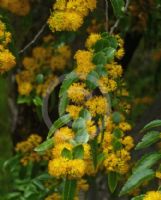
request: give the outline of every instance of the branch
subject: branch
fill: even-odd
[[[23,49],[19,51],[19,55],[20,54],[27,50],[30,46],[36,42],[39,37],[43,32],[47,24],[45,23],[41,28],[37,34],[35,36],[31,42],[26,45]]]
[[[120,22],[120,18],[116,20],[115,24],[111,27],[110,32],[111,35],[118,26]],[[125,8],[124,9],[124,13],[126,13],[129,5],[130,4],[130,0],[126,0]]]
[[[109,22],[108,11],[108,0],[105,0],[105,5],[106,3],[105,9],[105,13],[106,21],[105,28],[108,33],[108,26]]]

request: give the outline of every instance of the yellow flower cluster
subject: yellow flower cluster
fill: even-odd
[[[78,50],[75,55],[74,57],[76,60],[77,65],[76,69],[76,73],[78,74],[80,78],[84,80],[84,78],[85,80],[87,76],[95,67],[95,66],[92,61],[93,57],[93,53],[91,51],[79,50]]]
[[[89,144],[83,144],[84,153],[83,158],[83,159],[76,158],[72,158],[64,157],[63,154],[64,150],[70,151],[71,155],[74,147],[74,145],[70,142],[75,139],[75,135],[74,131],[70,128],[66,126],[65,126],[56,131],[53,138],[54,142],[54,147],[52,150],[52,158],[49,162],[48,168],[49,170],[49,174],[59,179],[60,178],[66,177],[72,179],[78,179],[82,177],[86,174],[90,174],[95,173],[91,156],[91,149]],[[92,170],[88,171],[90,167]]]
[[[15,63],[15,58],[11,52],[9,51],[8,46],[11,41],[11,33],[7,31],[6,25],[0,20],[0,73],[3,73],[9,70],[15,66],[16,62]]]
[[[73,83],[70,87],[67,92],[69,99],[73,101],[72,102],[78,103],[82,103],[85,99],[85,98],[89,96],[89,94],[90,94],[88,90],[86,89],[85,88],[86,85],[83,83]]]
[[[0,7],[4,9],[6,9],[15,14],[20,16],[24,16],[28,14],[30,10],[30,4],[29,0],[0,0]]]
[[[49,26],[53,32],[56,31],[64,31],[62,30],[71,31],[76,31],[83,23],[83,21],[84,17],[88,15],[88,13],[96,8],[96,0],[68,0],[70,1],[64,0],[56,0],[56,2],[53,6],[54,11],[53,12],[50,17],[48,21]]]
[[[52,82],[52,86],[56,85],[58,80],[57,78],[57,74],[65,69],[65,67],[69,65],[69,61],[71,57],[71,51],[68,45],[61,45],[56,48],[52,47],[50,43],[54,41],[54,38],[50,35],[45,37],[44,36],[44,41],[42,45],[43,46],[38,46],[34,48],[32,52],[32,56],[24,58],[22,63],[24,68],[23,69],[23,70],[16,75],[16,79],[18,86],[18,91],[20,95],[23,95],[28,96],[32,92],[37,95],[44,96],[48,89]]]
[[[130,151],[134,146],[134,142],[132,137],[130,136],[125,136],[125,132],[131,130],[131,125],[124,121],[124,118],[122,118],[122,120],[119,124],[115,124],[112,119],[112,117],[108,117],[106,121],[105,122],[106,128],[103,138],[100,138],[101,136],[98,138],[101,144],[101,139],[102,141],[102,149],[105,155],[104,166],[107,172],[112,171],[122,174],[124,174],[128,172],[129,168],[130,167],[129,162],[131,158],[129,150]],[[119,134],[119,136],[118,136],[114,134],[115,132]],[[121,125],[124,124],[124,126]]]
[[[105,97],[101,96],[97,96],[93,97],[88,100],[87,101],[85,105],[86,105],[89,110],[91,114],[91,115],[95,117],[97,115],[102,115],[102,116],[107,114],[109,110],[108,103],[107,104],[107,99]]]
[[[66,177],[74,179],[76,178],[80,178],[84,175],[85,171],[85,163],[82,159],[78,159],[68,160],[70,159],[59,157],[61,158],[56,158],[50,161],[49,164],[49,173],[55,177],[58,178],[62,177]]]
[[[26,141],[23,141],[17,144],[15,148],[16,152],[18,152],[22,154],[22,157],[20,161],[24,166],[28,164],[30,161],[34,162],[38,162],[42,160],[49,160],[50,156],[51,156],[51,152],[50,151],[46,151],[45,154],[41,155],[40,155],[36,152],[33,150],[42,142],[42,138],[39,135],[35,134],[31,134],[27,139]]]
[[[143,199],[144,200],[160,200],[161,198],[161,192],[159,191],[151,191],[147,193]]]
[[[96,42],[101,39],[101,35],[96,33],[91,33],[89,37],[87,38],[86,43],[86,47],[87,49],[91,49]]]

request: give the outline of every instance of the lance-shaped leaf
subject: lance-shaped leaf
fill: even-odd
[[[69,101],[68,98],[66,91],[61,97],[59,103],[59,109],[58,107],[59,111],[59,116],[61,116],[65,113],[66,109],[67,106]]]
[[[72,83],[78,80],[78,78],[77,74],[73,71],[72,72],[67,75],[66,75],[65,79],[62,84],[60,89],[59,96],[60,98],[64,93],[65,92],[66,92],[68,88],[72,85]]]
[[[152,121],[146,125],[144,127],[141,131],[142,132],[146,130],[148,130],[152,128],[159,127],[161,126],[161,120],[154,120]]]
[[[156,131],[151,131],[146,134],[144,136],[141,141],[141,142],[138,143],[135,149],[137,150],[146,148],[150,146],[155,143],[161,139],[161,135],[160,132]]]
[[[109,188],[112,193],[114,192],[117,186],[118,182],[118,174],[115,172],[109,172],[108,175],[108,184]]]
[[[161,158],[161,154],[157,152],[152,152],[154,153],[151,153],[147,155],[143,156],[143,158],[137,162],[133,169],[133,173],[138,171],[142,171],[140,170],[144,171],[144,169],[150,168],[158,162]]]
[[[145,181],[147,181],[153,178],[154,176],[155,178],[155,172],[151,169],[144,169],[144,171],[142,170],[137,171],[137,172],[132,174],[125,184],[121,190],[120,195],[121,196],[126,194],[130,192],[134,189],[138,187]]]
[[[67,114],[61,117],[53,123],[53,124],[50,129],[48,134],[47,139],[51,137],[57,129],[61,128],[62,126],[70,122],[71,119],[69,114]]]
[[[144,195],[140,195],[136,197],[134,197],[130,200],[144,200],[142,199],[146,196]]]
[[[77,181],[75,180],[70,180],[66,179],[64,185],[63,193],[63,197],[62,200],[74,200],[76,189]]]
[[[34,149],[34,150],[38,152],[42,152],[47,150],[53,147],[54,143],[53,139],[51,139],[53,138],[49,139],[40,144],[39,146]]]

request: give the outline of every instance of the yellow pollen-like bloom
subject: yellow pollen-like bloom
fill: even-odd
[[[89,94],[90,94],[88,90],[86,89],[85,88],[86,85],[83,83],[73,83],[69,88],[67,92],[69,99],[76,103],[82,103]]]
[[[77,119],[79,115],[79,114],[83,107],[79,106],[72,105],[68,105],[66,109],[66,113],[67,111],[73,119]]]
[[[0,51],[0,73],[3,73],[9,70],[15,66],[16,62],[15,63],[15,58],[12,54],[8,49],[4,49],[3,51]]]
[[[119,123],[119,128],[123,131],[130,131],[132,128],[130,124],[126,122],[123,122]]]
[[[134,146],[134,141],[132,137],[131,136],[127,136],[122,140],[122,144],[125,145],[125,149],[128,150],[132,149]]]
[[[101,39],[101,35],[99,34],[93,33],[87,38],[86,43],[86,47],[87,49],[91,49],[97,41]]]
[[[53,194],[45,198],[45,200],[61,200],[61,195],[57,193],[53,193]]]
[[[67,127],[62,127],[64,128],[59,128],[61,129],[57,130],[54,136],[54,140],[55,144],[62,143],[69,141],[69,140],[74,138],[74,132],[72,131],[73,130]]]
[[[149,191],[145,196],[143,199],[144,200],[160,200],[161,198],[161,192],[159,191]]]
[[[106,115],[108,112],[108,106],[107,99],[105,97],[101,96],[97,96],[93,97],[87,101],[85,105],[86,105],[89,110],[94,118],[97,115]]]
[[[65,143],[60,143],[56,144],[52,151],[52,154],[54,158],[58,158],[61,157],[62,152],[64,148],[68,149],[70,152],[72,149],[72,145],[70,143],[64,142]]]
[[[49,161],[49,167],[48,165],[49,173],[49,174],[57,178],[65,177],[66,176],[71,179],[76,179],[80,178],[84,175],[85,171],[85,162],[83,160],[79,159],[69,160],[65,158],[59,157],[61,158],[52,159],[54,160]]]
[[[76,73],[78,74],[81,79],[86,79],[87,75],[95,68],[95,66],[92,62],[93,55],[92,52],[80,50],[78,50],[75,55],[74,58],[76,59],[77,63]]]
[[[117,85],[116,81],[115,81],[111,79],[106,78],[108,77],[103,77],[99,79],[99,83],[100,89],[103,94],[114,91],[117,89]]]
[[[18,85],[18,91],[20,95],[29,95],[32,90],[32,88],[33,88],[31,83],[29,82],[20,82],[22,83]]]

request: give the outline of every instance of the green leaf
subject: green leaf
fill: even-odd
[[[87,87],[93,90],[94,89],[98,87],[98,82],[99,76],[97,72],[95,71],[93,71],[89,73],[87,77],[86,82]]]
[[[112,119],[114,123],[119,124],[121,122],[122,118],[120,113],[118,112],[114,112],[112,115]]]
[[[35,148],[35,151],[40,152],[45,151],[53,147],[54,143],[53,138],[52,138],[50,139],[49,139],[40,144],[39,146]]]
[[[108,48],[103,49],[103,51],[105,54],[106,59],[106,63],[108,63],[114,59],[115,52],[116,50],[115,49],[111,47],[106,47]]]
[[[151,169],[144,169],[144,171],[142,170],[137,171],[137,173],[132,174],[125,184],[121,190],[120,194],[119,195],[121,196],[126,194],[130,192],[134,189],[138,187],[145,181],[147,181],[153,178],[154,176],[155,178],[155,172]]]
[[[82,144],[87,143],[89,139],[89,135],[87,131],[85,130],[87,129],[81,129],[77,131],[76,135],[75,140],[78,144]]]
[[[76,159],[83,159],[84,157],[84,147],[81,145],[79,145],[73,148],[73,158]]]
[[[32,100],[33,99],[29,96],[18,96],[17,103],[18,104],[25,104],[23,103],[31,104]]]
[[[152,152],[154,153],[151,153],[147,155],[143,156],[143,158],[137,162],[133,169],[133,173],[138,171],[142,171],[140,170],[144,171],[144,169],[150,168],[155,164],[161,159],[161,154],[157,152]]]
[[[64,91],[65,93],[72,84],[73,83],[78,80],[78,78],[77,74],[73,71],[71,73],[67,74],[62,84],[60,89],[59,96],[60,98],[64,93]]]
[[[112,143],[113,148],[117,151],[121,149],[122,149],[122,144],[117,138],[113,138]]]
[[[113,132],[113,134],[116,138],[120,139],[121,138],[123,134],[122,130],[118,129],[120,128],[115,128]]]
[[[36,83],[41,84],[44,82],[44,75],[42,74],[38,74],[36,77]]]
[[[61,156],[69,159],[72,159],[72,155],[71,151],[66,148],[64,148],[61,153]]]
[[[115,16],[118,17],[122,16],[124,12],[124,8],[125,4],[124,0],[110,0],[112,5]]]
[[[79,116],[86,120],[91,120],[91,116],[90,112],[86,109],[84,109],[80,111]]]
[[[61,116],[65,113],[66,109],[67,106],[69,102],[68,97],[66,91],[61,97],[59,103],[59,116]]]
[[[95,54],[94,53],[93,62],[96,66],[97,65],[101,64],[105,65],[106,63],[106,57],[104,52],[99,52]]]
[[[142,199],[146,196],[144,195],[140,195],[136,197],[134,197],[130,200],[144,200]]]
[[[98,153],[97,160],[97,166],[101,165],[105,158],[105,154],[104,153],[100,153],[99,155]]]
[[[98,164],[98,155],[97,157],[98,151],[98,147],[97,138],[95,138],[91,141],[90,146],[91,144],[91,150],[93,162],[94,167],[96,168]]]
[[[115,172],[109,172],[108,175],[108,184],[109,188],[112,193],[114,192],[117,186],[118,182],[118,174]]]
[[[109,43],[107,39],[102,39],[98,40],[94,46],[95,52],[98,52],[109,46]]]
[[[61,117],[53,123],[53,124],[50,129],[48,134],[47,139],[51,137],[57,129],[58,129],[69,122],[70,122],[71,119],[69,114],[67,114]]]
[[[74,121],[72,125],[73,130],[76,132],[80,130],[81,129],[85,129],[86,128],[86,124],[85,119],[84,119],[80,117]]]
[[[161,139],[161,133],[157,131],[151,131],[146,134],[144,136],[141,141],[141,142],[138,143],[135,149],[137,150],[146,148],[157,142],[157,141]]]
[[[70,180],[66,179],[65,182],[63,192],[63,198],[61,199],[66,200],[74,200],[75,195],[76,191],[77,180],[76,182],[76,180]]]
[[[141,131],[141,132],[149,129],[161,126],[161,120],[154,120],[152,121],[146,125],[144,127]]]
[[[37,96],[33,99],[33,101],[34,105],[38,106],[42,106],[43,105],[43,101],[41,97]]]

